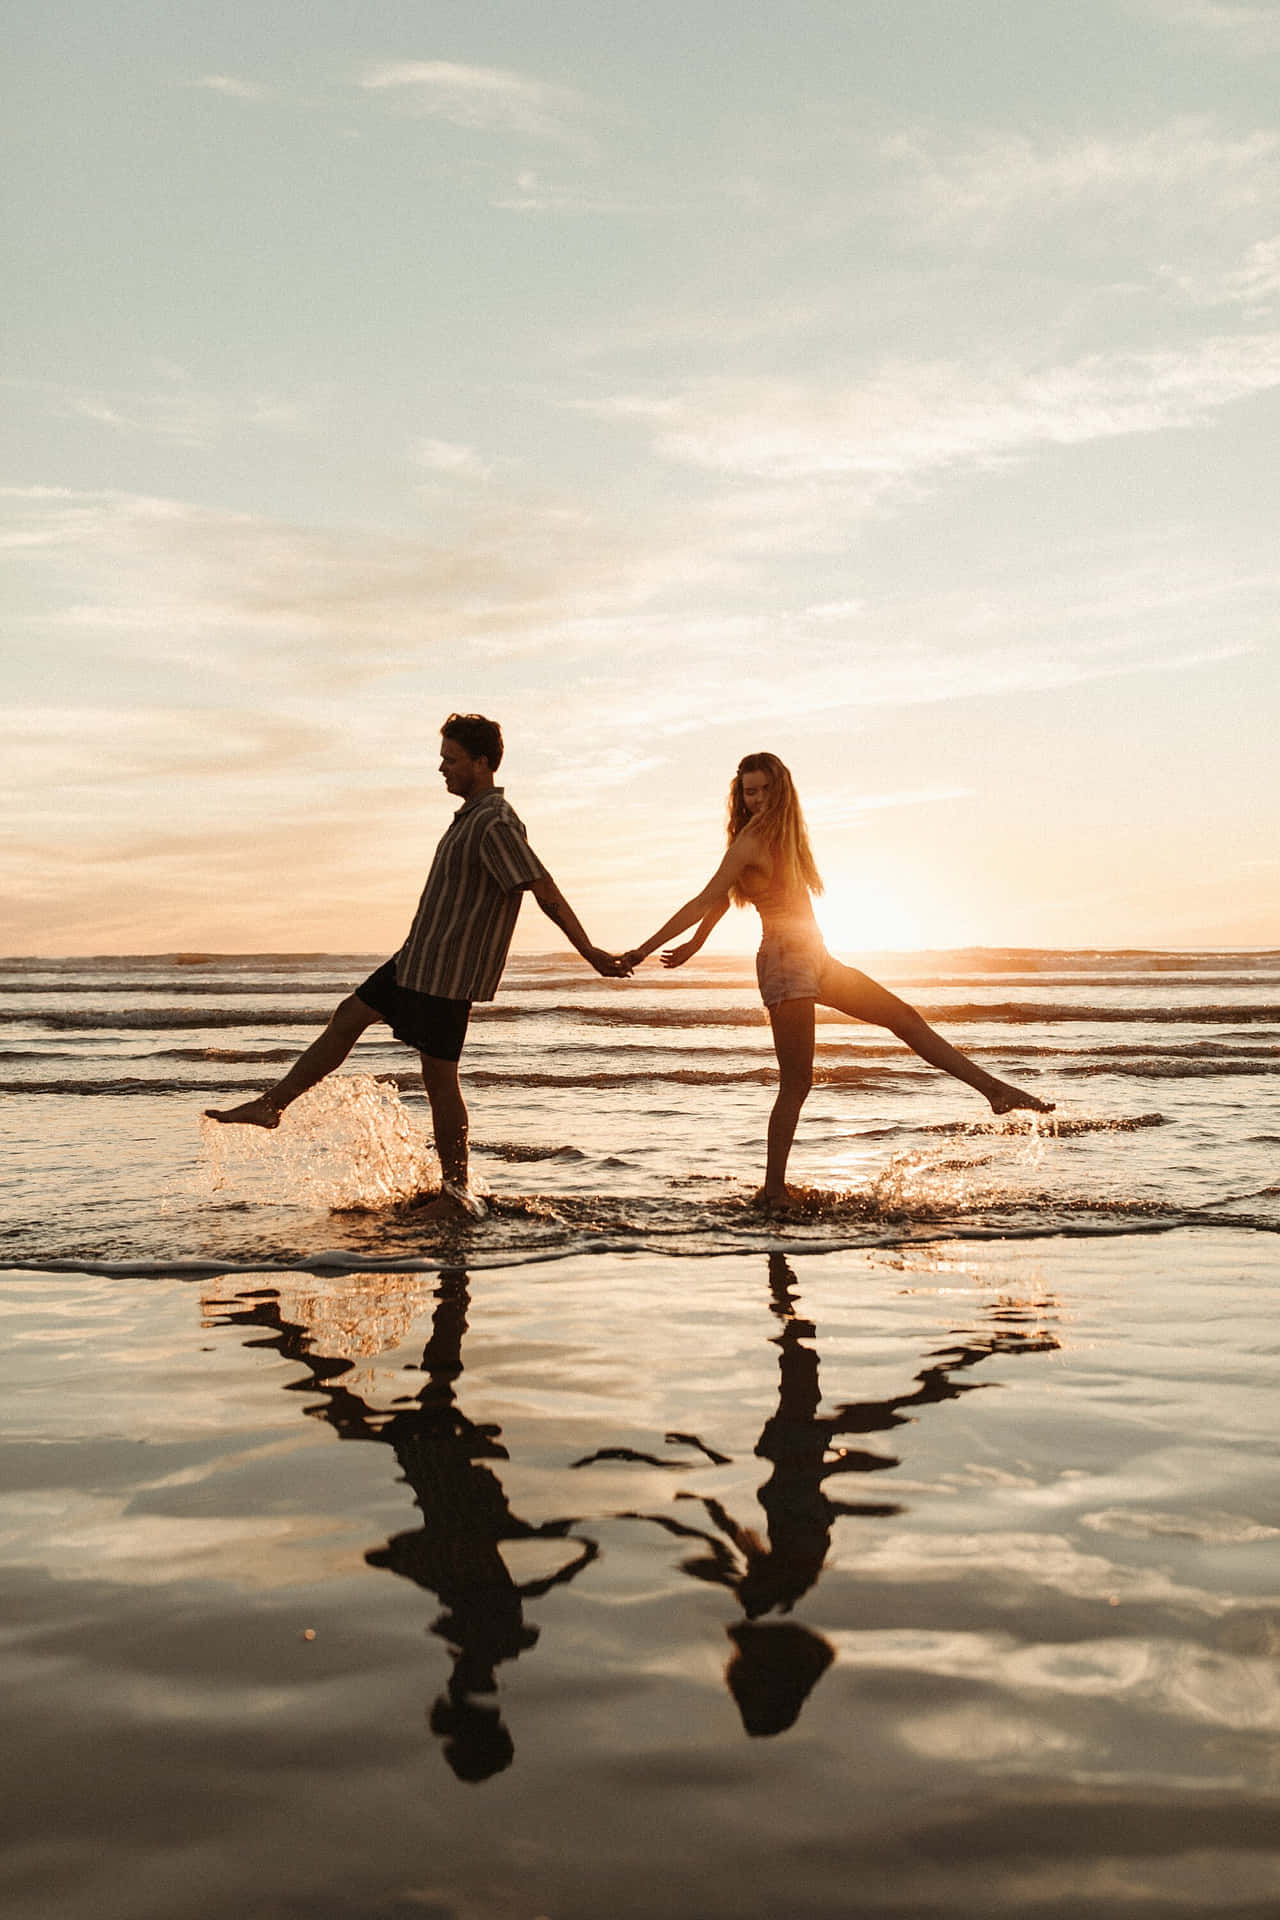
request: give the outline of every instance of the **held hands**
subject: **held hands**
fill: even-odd
[[[604,977],[628,978],[649,956],[644,949],[635,948],[614,956],[593,948],[587,957],[594,968]],[[699,941],[692,939],[662,953],[661,962],[664,968],[671,969],[685,964],[699,949]]]
[[[621,978],[630,976],[633,963],[630,955],[613,956],[601,949],[593,947],[586,956],[592,966],[603,978]]]

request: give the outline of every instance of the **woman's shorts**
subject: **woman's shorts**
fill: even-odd
[[[420,1053],[436,1059],[456,1062],[460,1057],[467,1032],[471,1003],[465,1000],[453,1000],[404,988],[397,982],[394,959],[383,964],[354,990],[358,998],[382,1017],[397,1040]]]
[[[757,980],[765,1008],[771,1009],[788,999],[820,999],[822,977],[831,963],[817,928],[803,926],[793,931],[771,931],[763,938],[756,957]]]

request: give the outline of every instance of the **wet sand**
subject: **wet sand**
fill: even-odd
[[[0,1280],[4,1341],[5,1850],[0,1889],[7,1920],[418,1915],[463,1920],[892,1915],[1272,1915],[1280,1904],[1280,1574],[1273,1237],[1188,1230],[1160,1234],[698,1259],[612,1254],[509,1268],[321,1276],[267,1271],[199,1280],[8,1272]]]

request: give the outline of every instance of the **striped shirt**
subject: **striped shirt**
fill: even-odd
[[[500,787],[470,797],[457,812],[439,844],[409,934],[394,960],[397,984],[411,990],[457,1000],[492,1000],[497,991],[519,912],[523,889],[546,876],[546,870],[528,845],[524,827]]]

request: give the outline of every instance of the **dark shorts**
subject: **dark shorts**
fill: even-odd
[[[409,1047],[432,1058],[457,1062],[463,1049],[471,1007],[470,1001],[449,999],[404,988],[396,980],[394,960],[387,961],[354,990],[359,1000],[382,1016],[396,1038]]]

